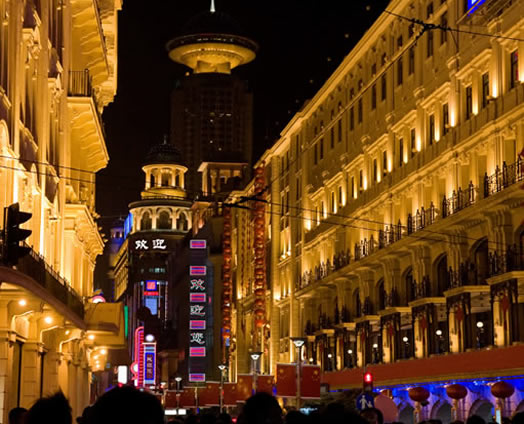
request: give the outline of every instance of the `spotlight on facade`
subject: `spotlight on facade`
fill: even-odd
[[[52,324],[53,320],[54,319],[50,316],[46,316],[44,319],[44,322],[47,324]]]
[[[146,342],[149,342],[150,343],[155,341],[155,338],[153,334],[147,334],[145,337]]]
[[[95,338],[96,337],[92,334],[91,333],[88,337],[89,340],[93,341]]]
[[[27,301],[24,299],[20,299],[18,302],[19,305],[21,306],[25,306],[27,305]]]
[[[100,352],[102,355],[106,355],[107,354],[107,350],[105,349],[101,349]]]

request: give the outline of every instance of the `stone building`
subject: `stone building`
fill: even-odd
[[[0,422],[7,422],[7,411],[16,406],[30,407],[35,400],[60,388],[70,400],[75,417],[90,401],[91,374],[104,369],[109,348],[124,347],[122,307],[118,304],[94,304],[89,300],[93,295],[93,274],[96,256],[102,253],[103,241],[98,230],[95,206],[95,173],[106,166],[108,158],[101,116],[104,107],[113,100],[117,85],[117,15],[123,4],[120,0],[16,0],[1,0],[0,5],[1,26],[0,33],[0,208],[19,202],[20,210],[32,213],[32,218],[23,226],[33,232],[26,242],[33,250],[13,267],[0,266]]]
[[[255,166],[264,178],[262,185],[254,180],[245,190],[231,193],[229,203],[241,206],[231,208],[231,232],[233,293],[231,344],[228,357],[232,377],[250,370],[249,351],[262,351],[261,371],[274,374],[276,362],[291,362],[298,358],[290,337],[305,337],[307,341],[301,360],[321,365],[323,382],[334,389],[361,388],[364,366],[375,374],[375,386],[389,390],[399,408],[401,421],[408,422],[421,405],[409,396],[409,388],[420,386],[428,390],[429,404],[421,413],[449,420],[456,410],[461,417],[475,413],[488,417],[503,402],[505,415],[523,409],[522,396],[524,362],[520,345],[524,340],[524,263],[523,159],[524,137],[524,6],[521,2],[442,0],[394,0],[355,46],[314,97],[288,123],[280,137]],[[505,404],[493,382],[507,379],[516,390]],[[467,388],[464,400],[456,403],[445,388],[455,382]],[[265,264],[265,286],[257,287],[257,264]],[[265,220],[255,218],[262,203]],[[265,241],[262,246],[254,239],[262,234]]]

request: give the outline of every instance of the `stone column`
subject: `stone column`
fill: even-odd
[[[25,408],[29,409],[34,402],[40,397],[40,369],[41,361],[39,350],[39,343],[35,342],[28,342],[23,344],[22,367],[21,396],[20,405]]]

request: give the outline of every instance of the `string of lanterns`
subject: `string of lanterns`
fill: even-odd
[[[265,254],[265,206],[264,202],[255,202],[254,209],[254,239],[255,261],[254,267],[255,279],[255,299],[254,303],[255,307],[254,314],[256,328],[263,328],[266,322],[266,309],[265,305],[266,283]],[[254,193],[262,193],[265,187],[264,168],[263,164],[255,169]]]

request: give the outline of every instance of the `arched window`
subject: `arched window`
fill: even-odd
[[[150,187],[155,187],[155,177],[152,173],[150,176]]]
[[[150,213],[146,211],[142,216],[141,221],[140,229],[143,230],[151,230],[152,228],[152,219]]]
[[[486,284],[486,279],[489,275],[489,270],[488,247],[488,239],[483,239],[478,245],[474,253],[474,259],[473,257],[476,273],[476,281],[470,282],[470,284]]]
[[[180,213],[178,218],[177,221],[177,230],[182,231],[187,231],[188,229],[188,221],[186,216],[184,213]]]
[[[377,292],[377,302],[378,310],[384,310],[386,307],[386,294],[384,284],[384,279],[380,279],[376,286]]]
[[[177,173],[175,177],[175,187],[180,187],[180,175]]]
[[[362,314],[362,306],[361,302],[359,289],[357,288],[354,293],[353,298],[353,305],[354,317],[359,318]]]
[[[412,301],[415,300],[415,288],[413,276],[412,268],[410,268],[406,271],[404,279],[405,292],[406,296],[405,298],[406,300],[406,304],[407,304]]]
[[[161,211],[158,216],[157,221],[157,229],[171,229],[172,227],[172,220],[169,212],[167,211]]]
[[[444,291],[448,290],[449,286],[449,277],[447,261],[447,256],[448,255],[444,254],[437,260],[436,265],[436,280],[437,284],[436,288],[437,292],[437,296],[444,296]]]

